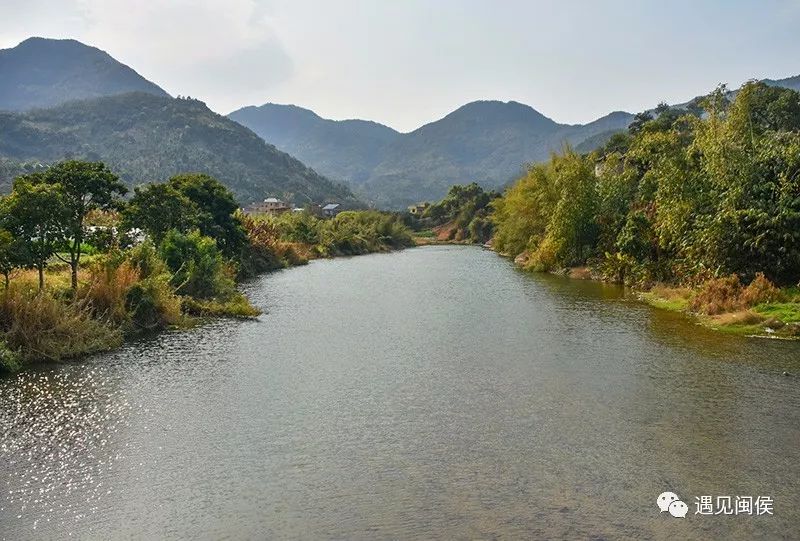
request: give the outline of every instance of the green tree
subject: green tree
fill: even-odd
[[[228,257],[238,256],[241,250],[246,246],[247,236],[241,222],[235,214],[238,209],[238,205],[235,200],[233,194],[217,180],[209,175],[197,173],[190,173],[173,176],[168,182],[170,186],[182,194],[195,204],[198,210],[196,225],[202,235],[215,239],[220,250]]]
[[[85,231],[84,227],[87,214],[94,210],[109,210],[117,207],[119,197],[126,193],[127,189],[111,171],[102,162],[89,162],[69,160],[57,164],[48,169],[41,177],[42,181],[60,188],[63,194],[63,201],[68,218],[67,231],[67,249],[70,255],[68,262],[71,268],[71,285],[73,290],[77,289],[78,281],[78,273]]]
[[[135,188],[134,194],[123,211],[123,224],[129,228],[139,228],[152,238],[154,244],[159,245],[170,230],[186,232],[197,226],[199,211],[195,203],[171,185],[166,183],[156,183]]]
[[[3,211],[7,218],[7,224],[12,235],[25,245],[24,263],[38,270],[40,291],[44,286],[44,273],[48,260],[65,241],[72,225],[67,203],[61,185],[44,183],[39,173],[18,178],[14,183],[12,192],[3,202]]]
[[[4,285],[7,290],[9,286],[11,272],[16,268],[25,264],[24,253],[25,253],[21,244],[7,229],[0,229],[0,272],[4,277]]]

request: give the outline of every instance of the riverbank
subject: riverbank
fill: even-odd
[[[772,302],[757,298],[751,300],[747,299],[747,288],[742,288],[737,298],[729,305],[703,310],[697,308],[703,301],[704,288],[696,289],[658,285],[647,291],[638,292],[638,297],[648,304],[657,308],[683,313],[696,319],[699,324],[717,331],[750,337],[800,340],[800,294],[796,288],[786,288],[780,289]]]
[[[242,235],[236,252],[226,258],[214,240],[193,230],[185,234],[169,230],[157,245],[149,239],[141,244],[123,249],[116,246],[83,258],[79,269],[77,286],[71,284],[71,269],[54,255],[42,271],[43,287],[39,287],[38,271],[15,269],[10,275],[10,283],[0,294],[0,372],[16,372],[31,364],[46,362],[60,362],[118,348],[126,341],[167,329],[188,328],[212,318],[256,318],[260,313],[238,289],[237,283],[274,270],[307,264],[309,260],[389,251],[413,245],[409,232],[394,215],[370,211],[348,211],[330,219],[319,219],[307,213],[283,217],[236,215],[231,217],[235,233]]]
[[[647,288],[629,287],[634,295],[641,301],[656,308],[680,313],[713,330],[739,336],[796,340],[800,339],[800,287],[777,288],[760,273],[750,284],[744,286],[735,275],[707,280],[692,287],[663,284],[654,284]],[[573,279],[613,283],[587,265],[547,272]],[[518,256],[514,261],[517,267],[530,272],[535,272],[525,265],[526,258]]]

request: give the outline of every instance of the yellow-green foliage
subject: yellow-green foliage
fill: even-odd
[[[13,285],[0,294],[0,326],[4,333],[4,339],[7,349],[18,352],[21,361],[26,362],[41,360],[57,361],[91,353],[108,350],[119,346],[122,341],[122,331],[109,322],[92,317],[92,311],[85,301],[72,301],[56,298],[48,289],[38,292],[27,285]]]
[[[495,246],[499,251],[515,256],[525,251],[529,252],[528,266],[535,270],[546,270],[583,263],[592,248],[596,234],[594,219],[597,198],[594,173],[589,160],[567,148],[562,155],[554,155],[549,163],[532,166],[523,178],[507,192],[506,196],[494,202],[495,214]]]
[[[582,157],[567,150],[544,164],[533,165],[494,205],[495,249],[513,257],[526,252],[529,268],[542,270],[588,264],[604,277],[643,287],[658,282],[699,283],[719,274],[735,274],[749,282],[760,271],[778,284],[797,284],[800,274],[800,93],[751,81],[743,86],[731,103],[722,87],[688,110],[661,106],[653,113],[638,114],[627,134],[617,134],[601,151]],[[726,310],[724,284],[718,282],[719,290],[706,292],[711,298],[702,311]]]
[[[236,293],[231,297],[224,301],[212,299],[198,299],[191,297],[182,297],[182,306],[184,313],[194,316],[201,317],[227,317],[250,318],[258,316],[261,312],[256,308],[252,306],[245,296],[240,293]]]
[[[354,255],[391,250],[413,245],[411,232],[397,215],[378,211],[345,211],[330,219],[317,218],[309,213],[287,213],[276,216],[261,216],[256,219],[256,223],[269,230],[270,234],[264,233],[266,238],[276,234],[279,240],[270,239],[262,243],[286,260],[293,257],[302,263],[309,257],[328,257],[340,255]]]

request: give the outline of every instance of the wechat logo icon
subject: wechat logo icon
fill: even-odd
[[[657,505],[662,513],[668,511],[671,516],[678,518],[685,518],[688,511],[688,507],[674,492],[664,492],[657,497]]]

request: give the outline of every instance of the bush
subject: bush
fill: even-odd
[[[169,282],[169,275],[162,274],[149,277],[133,285],[128,291],[125,298],[125,307],[129,317],[130,329],[135,332],[156,330],[179,324],[182,320],[181,305],[180,299],[175,293]]]
[[[703,284],[691,303],[691,310],[704,314],[712,315],[739,310],[744,307],[740,298],[742,288],[739,279],[737,275],[730,275],[724,277],[712,279]]]
[[[168,268],[173,274],[171,282],[178,295],[186,295],[200,299],[217,298],[224,301],[232,297],[236,293],[233,271],[226,263],[214,240],[195,231],[185,234],[172,230],[166,236],[160,248],[161,254]]]
[[[763,273],[759,272],[748,286],[741,292],[741,300],[744,305],[750,307],[765,303],[781,302],[785,300],[784,295],[771,281],[767,279]]]
[[[10,349],[4,340],[0,339],[0,373],[7,372],[15,372],[21,369],[22,365],[20,354],[16,351]]]
[[[47,290],[38,292],[30,288],[12,286],[0,296],[0,326],[4,332],[6,347],[19,352],[20,362],[28,362],[40,360],[57,361],[95,352],[104,351],[118,347],[122,341],[122,332],[107,322],[93,318],[90,306],[84,301],[66,301],[56,298]]]

